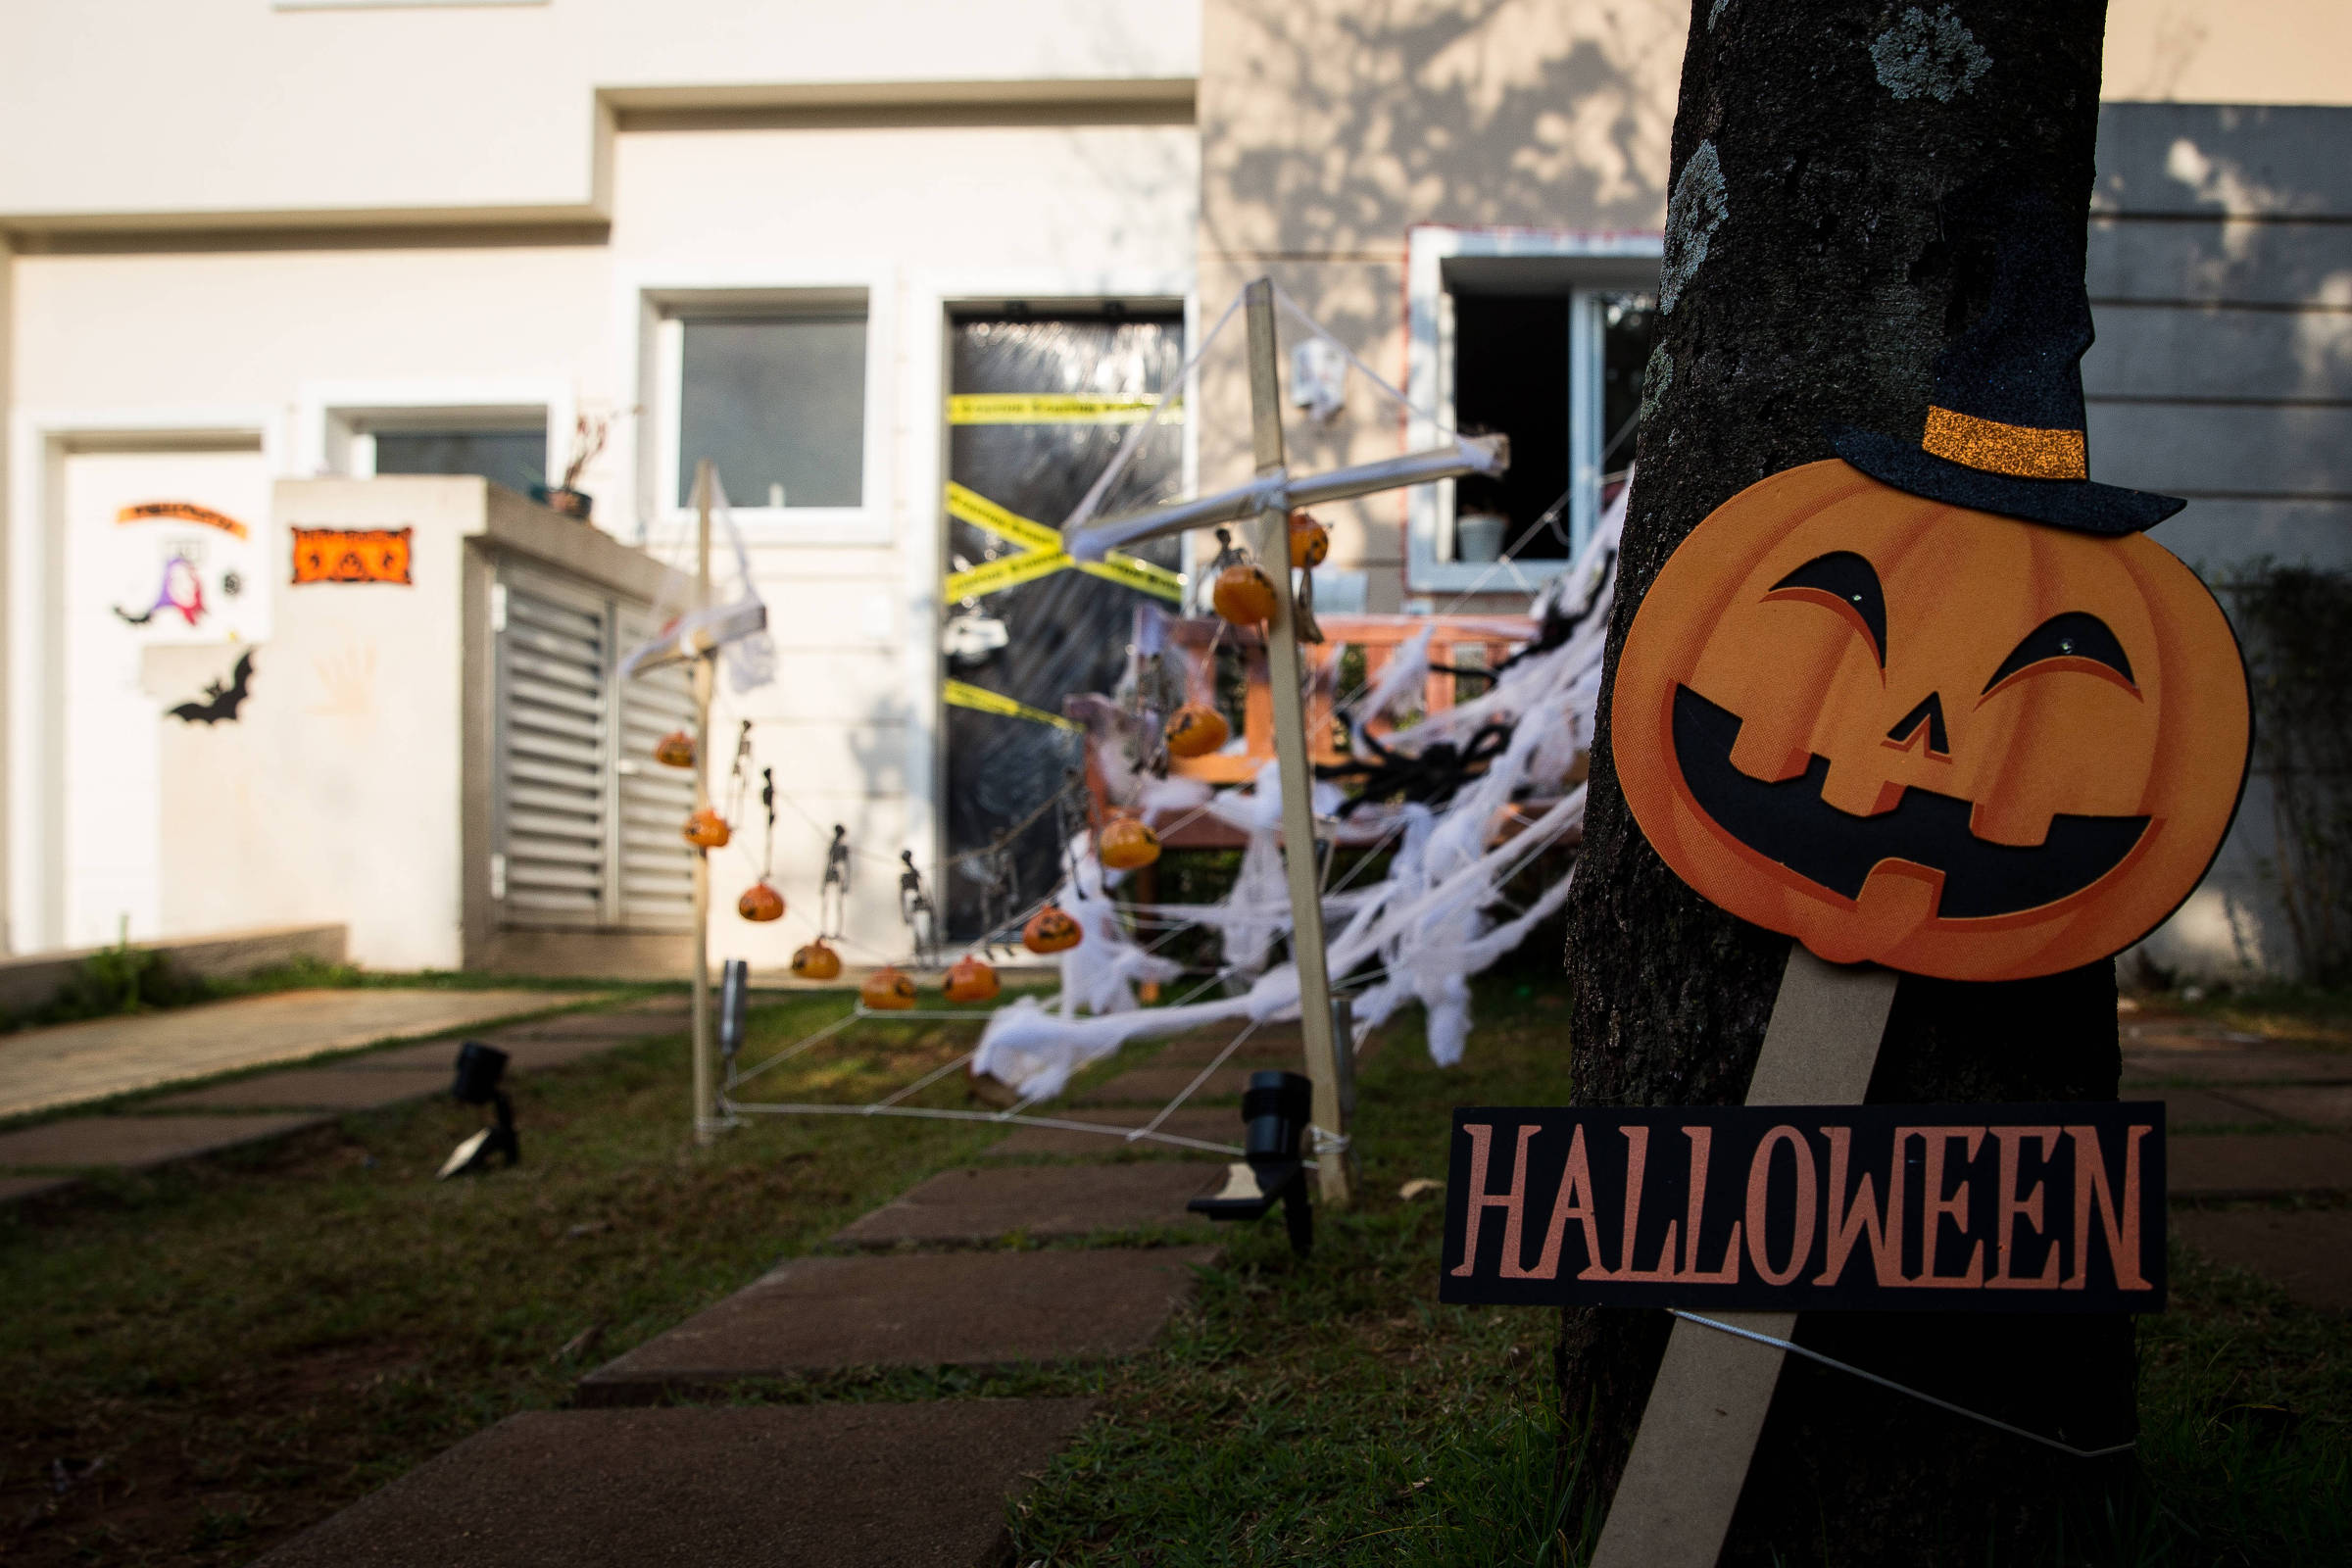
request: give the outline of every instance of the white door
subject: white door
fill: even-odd
[[[62,616],[65,662],[57,687],[63,699],[63,946],[111,944],[125,927],[132,938],[180,934],[158,932],[160,799],[158,725],[166,712],[203,692],[151,694],[141,688],[141,651],[153,643],[216,644],[266,638],[271,586],[267,577],[270,484],[263,455],[257,450],[85,451],[66,458]]]

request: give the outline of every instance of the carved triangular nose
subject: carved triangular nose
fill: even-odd
[[[1887,734],[1887,742],[1899,749],[1910,750],[1923,723],[1926,727],[1928,756],[1949,758],[1949,747],[1939,694],[1932,693],[1894,724]]]

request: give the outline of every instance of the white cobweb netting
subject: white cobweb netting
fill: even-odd
[[[666,548],[654,553],[673,569],[654,606],[654,635],[626,652],[618,665],[621,678],[629,677],[650,661],[675,655],[691,657],[701,649],[715,646],[733,691],[744,692],[768,684],[775,676],[777,654],[766,628],[765,607],[755,585],[746,549],[715,470],[710,473],[711,577],[707,599],[698,592],[697,530],[691,524],[665,540]]]
[[[1521,906],[1506,900],[1503,886],[1583,823],[1587,792],[1577,765],[1590,752],[1600,692],[1600,666],[1629,483],[1611,500],[1575,565],[1536,596],[1538,624],[1566,630],[1553,646],[1532,645],[1479,697],[1397,729],[1384,742],[1392,756],[1411,758],[1440,743],[1462,747],[1491,722],[1510,726],[1502,752],[1441,806],[1384,805],[1360,808],[1347,818],[1344,842],[1395,846],[1385,878],[1357,888],[1327,889],[1323,904],[1331,976],[1362,984],[1351,1004],[1358,1031],[1370,1031],[1410,1001],[1425,1007],[1429,1053],[1442,1065],[1460,1060],[1471,1025],[1470,983],[1564,904],[1573,873],[1567,868]],[[1117,904],[1111,896],[1120,874],[1103,870],[1083,834],[1069,844],[1071,871],[1054,897],[1082,925],[1084,940],[1060,957],[1066,1006],[1056,1011],[1023,997],[995,1012],[971,1063],[1032,1100],[1056,1096],[1075,1072],[1133,1039],[1161,1037],[1220,1023],[1264,1023],[1298,1016],[1299,984],[1295,964],[1268,962],[1291,921],[1279,834],[1280,794],[1270,762],[1250,786],[1217,791],[1187,778],[1135,779],[1133,804],[1155,827],[1198,811],[1215,815],[1247,835],[1241,870],[1228,898],[1211,905]],[[1217,932],[1230,995],[1146,1008],[1136,993],[1141,982],[1168,982],[1184,971],[1131,935],[1130,920],[1144,928],[1190,924]],[[1429,673],[1429,631],[1406,643],[1348,712],[1360,747],[1366,724],[1416,705]],[[1515,802],[1543,804],[1514,833],[1497,841],[1494,830]],[[1317,784],[1315,809],[1326,817],[1342,804],[1336,786]]]

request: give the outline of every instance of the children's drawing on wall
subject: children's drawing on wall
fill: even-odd
[[[186,500],[156,500],[125,504],[113,513],[117,527],[132,529],[105,550],[104,581],[111,581],[114,593],[106,603],[115,620],[139,632],[141,642],[187,640],[256,641],[267,635],[267,597],[247,593],[259,545],[247,523],[217,510]]]
[[[224,514],[192,502],[180,501],[154,501],[125,506],[118,512],[116,521],[121,524],[159,520],[193,522],[216,528],[239,540],[248,539],[250,532],[246,524]]]
[[[180,704],[169,710],[169,715],[187,723],[203,723],[209,726],[221,721],[237,721],[242,705],[250,695],[254,663],[252,651],[241,654],[229,676],[224,680],[215,680],[207,683],[199,700]]]
[[[206,612],[199,564],[200,543],[173,544],[162,564],[160,584],[153,599],[135,612],[118,604],[113,607],[113,613],[129,626],[143,626],[153,621],[158,612],[168,610],[176,612],[190,628],[200,624]]]
[[[297,586],[321,583],[413,585],[411,570],[412,528],[382,529],[313,528],[293,526],[292,583]]]

